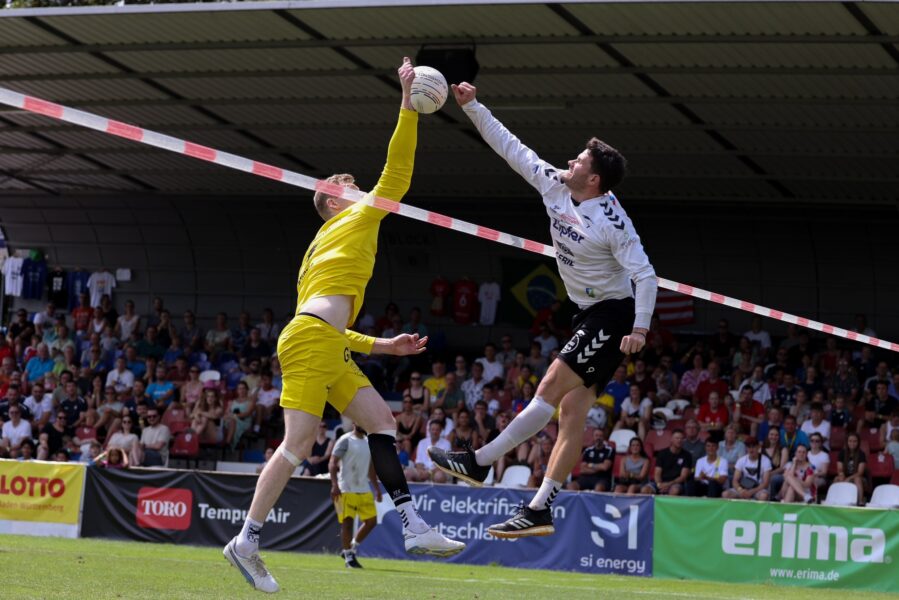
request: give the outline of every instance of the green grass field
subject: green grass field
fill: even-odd
[[[279,597],[328,599],[349,598],[430,599],[559,598],[662,599],[764,599],[817,600],[863,598],[896,599],[899,595],[793,588],[663,580],[613,576],[598,576],[560,572],[444,564],[428,562],[362,559],[364,571],[346,569],[338,556],[265,551],[263,555],[283,589]],[[211,598],[215,599],[262,598],[263,594],[253,591],[235,569],[229,566],[218,549],[129,542],[13,536],[0,536],[0,599],[73,599],[84,600],[144,598],[148,599]]]

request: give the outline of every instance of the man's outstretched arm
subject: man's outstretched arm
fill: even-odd
[[[399,67],[398,72],[402,88],[402,102],[397,125],[389,144],[386,163],[381,175],[373,191],[374,195],[399,202],[409,189],[414,166],[414,157],[417,144],[417,134],[418,114],[413,108],[411,102],[411,86],[415,76],[410,58],[405,57],[403,64]],[[378,211],[383,218],[388,213]]]
[[[483,138],[493,150],[503,158],[513,169],[543,195],[554,186],[562,185],[557,176],[557,169],[542,159],[508,130],[485,106],[476,100],[476,87],[466,82],[452,84],[452,90],[457,102],[476,127]]]

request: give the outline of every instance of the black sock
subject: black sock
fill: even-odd
[[[396,451],[395,438],[389,435],[373,433],[368,435],[368,440],[373,462],[378,478],[385,487],[390,497],[396,505],[411,501],[411,496],[404,472]]]

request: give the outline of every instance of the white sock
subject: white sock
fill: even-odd
[[[430,528],[427,524],[420,516],[415,509],[413,501],[407,501],[395,506],[401,517],[404,529],[407,529],[413,533],[418,534],[425,533]]]
[[[562,483],[556,481],[545,477],[537,492],[529,504],[529,508],[536,510],[543,510],[549,508],[562,486]]]
[[[543,429],[550,420],[556,409],[540,397],[535,397],[522,412],[518,414],[502,432],[493,441],[476,451],[476,461],[478,465],[485,466],[491,465],[505,454]]]
[[[263,524],[248,517],[245,522],[241,531],[237,538],[236,547],[238,554],[245,557],[250,556],[258,551],[259,545],[259,538]]]

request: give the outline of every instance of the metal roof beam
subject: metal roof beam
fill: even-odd
[[[0,47],[0,54],[106,53],[117,52],[209,50],[335,48],[472,44],[471,38],[463,36],[445,37],[403,37],[376,39],[322,39],[161,42],[64,45],[50,44]],[[484,36],[477,39],[478,46],[494,45],[599,44],[710,44],[733,43],[783,44],[899,44],[899,35],[886,34],[872,35],[814,34],[803,35],[783,34],[706,34],[684,35],[605,34],[587,34],[575,36],[550,36],[530,35],[508,36]]]
[[[835,105],[846,106],[847,110],[863,106],[878,106],[895,107],[899,97],[873,98],[869,97],[851,98],[844,97],[822,98],[809,97],[679,96],[608,96],[549,97],[535,97],[531,98],[491,96],[490,109],[550,111],[554,109],[563,110],[576,106],[599,106],[608,103],[643,104],[742,104],[809,105]],[[66,100],[66,105],[79,108],[100,107],[186,106],[284,105],[288,106],[351,105],[393,105],[397,102],[393,96],[338,98],[274,98],[258,97],[236,98],[128,99]],[[22,112],[19,110],[0,107],[0,115],[6,112]]]
[[[696,75],[786,75],[791,76],[814,75],[840,75],[884,77],[896,77],[899,73],[899,68],[807,66],[800,67],[710,66],[583,66],[575,67],[485,67],[480,69],[480,75],[560,75],[564,74],[587,75],[679,74]],[[238,71],[145,71],[78,73],[41,73],[0,75],[0,82],[59,81],[81,80],[162,79],[192,79],[215,78],[226,79],[263,78],[352,77],[391,76],[395,69],[363,68],[346,69],[265,69]]]
[[[709,157],[734,156],[746,154],[756,157],[765,157],[838,159],[845,158],[874,159],[899,159],[899,146],[895,151],[865,152],[842,151],[838,152],[772,149],[718,150],[714,151],[702,150],[661,148],[655,149],[648,148],[630,149],[626,152],[628,157],[641,156],[670,156],[673,152],[680,156]],[[89,155],[96,154],[170,156],[157,149],[138,146],[125,148],[119,147],[99,147],[75,150],[44,150],[28,148],[19,148],[0,145],[0,155],[34,155],[65,156],[82,154]],[[316,153],[342,151],[336,146],[305,146],[279,145],[277,149],[265,151],[269,154],[278,154],[284,151],[300,151]],[[430,153],[471,155],[471,148],[438,148],[429,150]],[[257,147],[238,147],[228,147],[232,152],[261,152]],[[358,151],[370,150],[374,151],[383,149],[383,144],[367,148],[363,146],[356,147]],[[21,173],[36,171],[33,167],[16,170]],[[543,148],[545,153],[564,150]],[[48,171],[44,169],[38,172]]]

